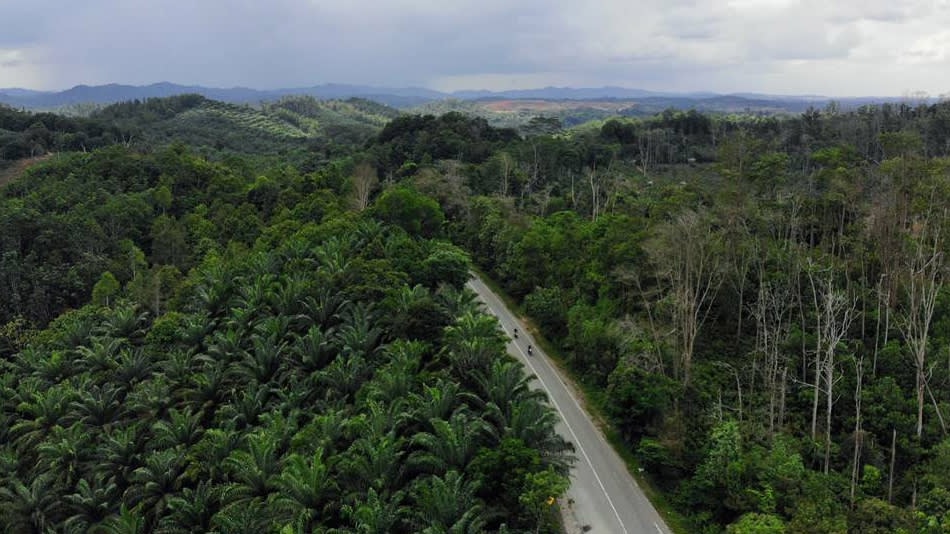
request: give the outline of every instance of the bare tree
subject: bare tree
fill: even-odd
[[[511,180],[514,169],[514,161],[511,156],[511,155],[506,152],[501,152],[498,157],[501,173],[501,177],[500,190],[501,196],[506,197],[509,195]]]
[[[788,363],[781,346],[788,337],[791,327],[793,304],[791,288],[787,283],[777,282],[766,282],[760,278],[758,297],[751,311],[756,327],[755,351],[763,358],[762,374],[769,401],[767,423],[769,438],[774,435],[776,425],[782,424],[781,418],[784,414],[785,380]]]
[[[716,296],[724,280],[724,271],[721,258],[721,238],[707,213],[687,210],[660,229],[658,238],[650,242],[647,247],[657,268],[657,276],[668,284],[667,300],[671,310],[672,321],[678,336],[679,358],[676,367],[677,374],[684,386],[688,386],[695,345],[699,330],[707,318]]]
[[[852,467],[850,493],[850,502],[852,507],[854,506],[856,494],[856,488],[861,469],[861,464],[860,460],[862,451],[864,434],[862,427],[862,397],[864,357],[862,352],[860,356],[855,358],[855,375],[856,381],[854,397],[855,403],[855,424],[853,433],[854,445],[852,459]]]
[[[916,370],[916,388],[918,407],[916,433],[918,438],[922,437],[924,400],[929,371],[927,367],[927,344],[937,296],[943,284],[943,277],[945,268],[941,237],[938,224],[929,217],[917,221],[911,228],[911,249],[907,255],[904,267],[904,285],[905,297],[899,317],[898,325],[909,348]],[[940,418],[939,406],[935,402]],[[946,218],[946,210],[942,217]]]
[[[351,178],[353,187],[353,202],[354,208],[358,211],[363,211],[368,207],[370,198],[373,191],[379,182],[376,170],[368,163],[363,162],[357,165]]]
[[[811,290],[816,322],[815,328],[814,379],[814,391],[811,430],[812,438],[817,440],[817,426],[819,398],[823,394],[825,398],[825,441],[824,472],[828,474],[830,465],[831,431],[831,423],[834,400],[833,389],[837,380],[835,376],[837,348],[839,344],[847,333],[855,317],[857,310],[857,298],[834,287],[832,269],[819,269],[810,261],[808,275]]]

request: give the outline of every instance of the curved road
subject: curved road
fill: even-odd
[[[554,366],[525,332],[522,325],[503,303],[477,276],[468,283],[489,311],[496,316],[505,332],[512,338],[513,329],[517,327],[520,335],[508,343],[509,352],[525,364],[527,369],[534,374],[560,416],[557,431],[575,446],[577,460],[571,471],[572,482],[567,494],[570,503],[566,515],[573,516],[575,525],[568,524],[568,533],[585,532],[611,534],[667,534],[671,532],[629,473],[625,464],[605,439],[567,386],[564,380]],[[534,345],[533,356],[528,356],[526,352],[528,345]]]

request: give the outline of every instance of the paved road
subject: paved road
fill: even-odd
[[[519,337],[508,344],[509,351],[526,365],[527,370],[535,375],[561,418],[557,431],[575,446],[577,461],[571,472],[572,484],[566,496],[573,501],[568,512],[576,519],[576,525],[568,525],[568,534],[573,534],[585,526],[590,527],[586,532],[610,534],[667,534],[671,532],[627,470],[626,465],[607,442],[566,385],[565,380],[532,340],[524,332],[524,328],[498,297],[479,278],[474,278],[468,283],[491,313],[495,314],[506,333],[511,336],[514,328],[518,327]],[[527,356],[528,344],[533,345],[533,356]]]

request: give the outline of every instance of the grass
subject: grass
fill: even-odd
[[[623,440],[619,433],[610,424],[605,412],[606,392],[602,389],[583,381],[567,364],[566,359],[557,346],[544,337],[532,320],[524,312],[520,304],[507,294],[501,286],[480,269],[474,269],[482,280],[525,324],[526,328],[539,346],[557,366],[562,375],[570,379],[568,385],[572,386],[583,406],[613,448],[624,461],[630,474],[635,480],[672,531],[678,533],[690,532],[689,523],[672,505],[644,472],[640,471],[640,466],[632,450]]]

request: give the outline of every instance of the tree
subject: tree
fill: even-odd
[[[724,271],[721,264],[721,240],[709,213],[686,210],[658,230],[658,237],[646,245],[659,277],[667,284],[667,299],[671,314],[671,321],[676,330],[678,355],[675,368],[678,376],[684,387],[689,387],[695,343],[700,329],[707,319],[717,294],[724,280]]]
[[[839,344],[847,334],[856,315],[856,299],[842,291],[835,289],[832,277],[833,273],[830,269],[818,270],[812,263],[808,272],[816,324],[814,358],[814,390],[811,431],[813,440],[817,435],[817,420],[819,392],[824,394],[826,403],[825,418],[825,438],[824,473],[829,474],[832,438],[831,437],[832,412],[834,401],[834,392],[836,364],[836,356]]]
[[[436,201],[413,190],[403,187],[398,187],[385,191],[376,201],[372,211],[381,221],[401,227],[412,236],[429,238],[439,235],[444,221],[444,216],[440,207]]]
[[[917,222],[913,228],[908,252],[903,270],[905,297],[899,326],[909,347],[916,371],[917,420],[916,435],[921,438],[923,430],[923,415],[925,400],[925,392],[928,388],[928,376],[931,371],[927,364],[928,341],[937,297],[943,285],[943,277],[945,273],[943,242],[939,225],[946,220],[947,213],[945,210],[942,216],[933,215]],[[939,407],[935,400],[934,405],[945,436],[947,429]],[[941,220],[932,220],[931,216]]]
[[[362,211],[369,206],[371,196],[379,181],[376,169],[366,162],[357,165],[353,172],[351,179],[353,199],[353,206],[358,211]]]
[[[278,492],[273,502],[279,507],[288,509],[304,526],[307,530],[311,530],[331,495],[334,485],[334,481],[329,475],[329,470],[324,462],[322,449],[318,449],[310,459],[298,454],[293,454],[288,457],[281,473],[273,483]]]
[[[118,281],[110,271],[105,271],[93,288],[92,297],[92,302],[98,305],[109,306],[112,299],[120,291],[120,285]]]

